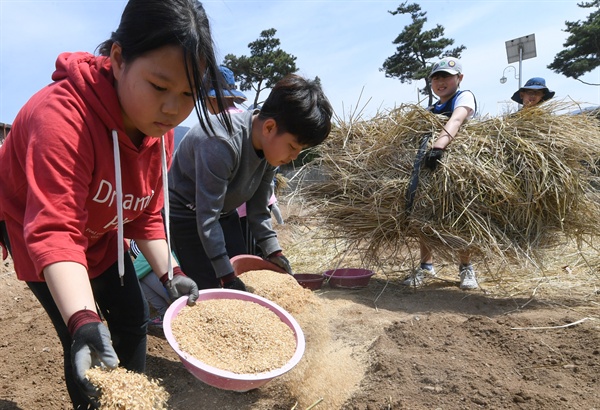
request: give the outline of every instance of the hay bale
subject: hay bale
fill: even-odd
[[[157,380],[149,379],[143,374],[132,372],[120,367],[113,370],[98,367],[94,367],[86,372],[86,376],[101,392],[99,400],[101,410],[160,410],[167,409],[167,403],[169,395],[159,383]]]
[[[407,105],[365,121],[341,122],[318,150],[319,158],[301,170],[300,197],[315,210],[315,222],[326,228],[328,239],[344,239],[349,247],[360,250],[365,258],[375,260],[396,255],[419,238],[435,250],[437,257],[453,260],[456,250],[468,250],[475,255],[504,258],[510,260],[525,258],[541,263],[541,252],[568,238],[580,241],[596,236],[600,225],[600,202],[593,185],[598,183],[596,161],[600,156],[600,123],[591,116],[556,115],[558,105],[545,105],[506,116],[469,121],[461,130],[446,152],[441,165],[434,173],[422,167],[412,212],[406,212],[405,195],[421,136],[428,133],[437,134],[447,119],[415,105]],[[324,180],[312,183],[301,176],[314,172],[315,167],[325,176]]]

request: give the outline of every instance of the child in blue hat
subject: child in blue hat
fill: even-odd
[[[555,92],[548,89],[545,79],[540,77],[535,77],[528,80],[525,85],[515,92],[511,98],[514,101],[523,105],[523,108],[535,106],[554,97]]]

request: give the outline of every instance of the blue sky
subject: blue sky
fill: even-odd
[[[396,9],[403,1],[301,0],[258,1],[248,0],[213,0],[202,2],[211,20],[218,62],[227,54],[249,55],[248,43],[257,39],[264,29],[275,28],[283,50],[297,57],[298,73],[310,78],[319,77],[338,117],[346,119],[354,112],[360,112],[364,118],[403,103],[417,103],[417,89],[424,86],[424,81],[402,84],[399,80],[387,78],[380,70],[386,58],[394,54],[395,48],[392,42],[410,20],[408,15],[393,16],[387,12]],[[542,0],[504,1],[487,1],[427,0],[418,2],[428,18],[425,28],[430,29],[440,23],[445,29],[445,36],[467,47],[461,56],[465,76],[461,88],[472,90],[476,96],[480,113],[494,115],[504,112],[519,84],[515,76],[519,68],[518,62],[511,64],[516,70],[509,70],[504,42],[535,33],[537,57],[522,61],[522,85],[530,77],[545,76],[549,88],[556,91],[556,99],[581,103],[583,107],[600,104],[600,87],[589,86],[550,71],[546,67],[560,50],[566,38],[565,21],[584,20],[591,11],[577,6],[577,0],[563,1]],[[93,51],[117,27],[126,0],[0,0],[0,122],[11,123],[20,108],[32,94],[49,83],[56,58],[63,51]],[[585,82],[600,83],[600,68],[582,77]],[[197,121],[193,115],[181,124],[191,126]],[[504,72],[509,80],[504,85],[499,82]],[[250,101],[255,94],[247,92]]]

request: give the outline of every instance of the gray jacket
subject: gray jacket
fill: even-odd
[[[246,202],[248,222],[251,230],[264,254],[268,255],[281,249],[272,226],[268,203],[273,191],[272,183],[276,169],[263,158],[262,153],[253,148],[251,135],[253,112],[248,111],[241,113],[230,113],[234,130],[230,137],[215,115],[209,118],[215,130],[215,135],[208,135],[199,124],[190,129],[182,140],[173,157],[173,162],[169,171],[169,190],[170,212],[172,218],[187,219],[196,223],[199,235],[207,255],[212,261],[217,277],[221,277],[233,271],[225,246],[225,239],[218,220],[221,216],[235,212],[237,207]]]

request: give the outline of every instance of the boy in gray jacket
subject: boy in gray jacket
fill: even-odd
[[[332,107],[317,83],[292,74],[277,82],[260,110],[230,114],[234,131],[230,135],[217,119],[211,118],[214,135],[198,124],[192,128],[182,140],[175,154],[169,172],[170,228],[173,247],[182,268],[198,285],[199,289],[222,287],[245,291],[244,283],[235,275],[229,258],[246,252],[246,246],[236,208],[246,202],[249,225],[258,245],[266,258],[292,274],[292,269],[280,246],[272,226],[268,203],[273,191],[272,182],[276,168],[297,158],[301,150],[318,145],[325,140],[331,129]]]

